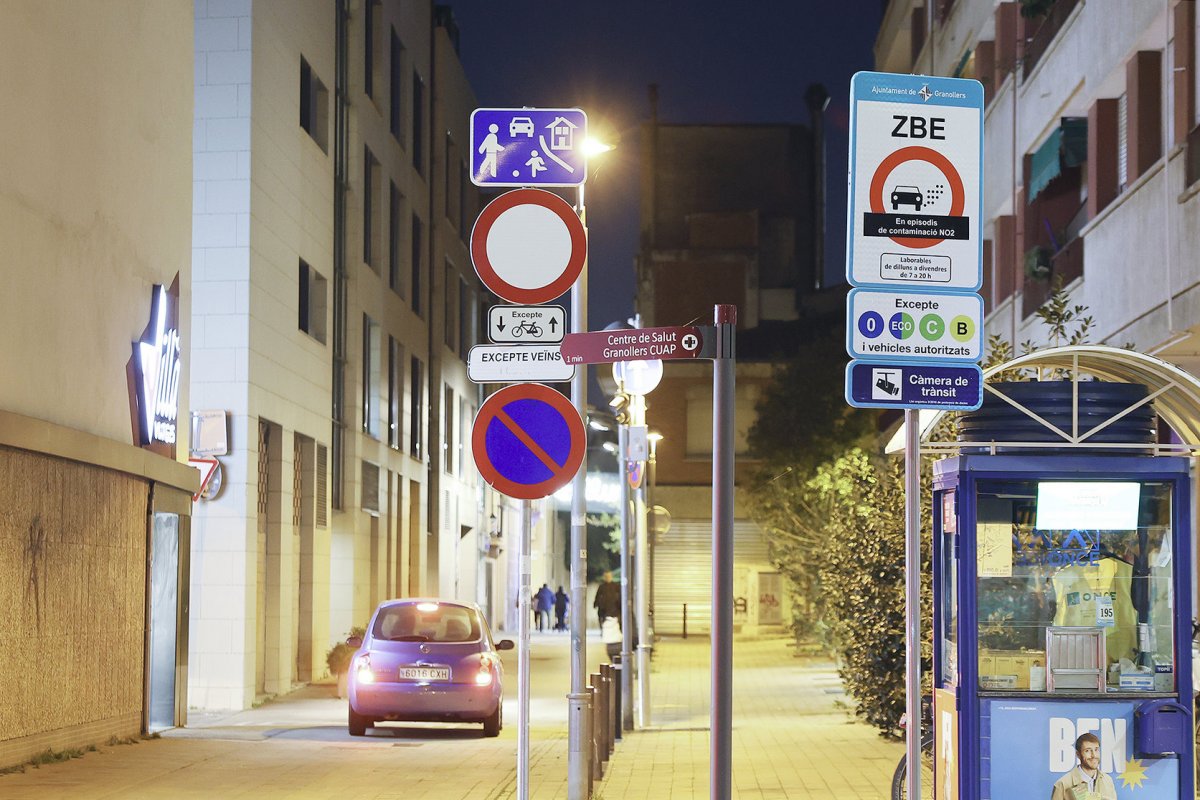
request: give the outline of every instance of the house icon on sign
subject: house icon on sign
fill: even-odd
[[[559,115],[552,122],[544,127],[551,129],[550,150],[573,150],[573,138],[574,130],[579,126]]]

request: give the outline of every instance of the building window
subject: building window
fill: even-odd
[[[388,445],[399,450],[402,440],[402,422],[401,413],[403,398],[403,350],[397,340],[389,335],[388,360]]]
[[[459,157],[453,138],[448,133],[445,140],[444,177],[444,216],[453,224],[457,224],[457,216],[453,213],[456,205],[455,196],[458,186],[454,170]]]
[[[457,457],[457,474],[461,479],[468,472],[466,447],[469,440],[470,432],[474,417],[474,410],[465,399],[460,401],[459,416],[459,441]]]
[[[443,421],[443,433],[444,437],[443,452],[443,468],[446,473],[453,474],[457,471],[455,467],[456,454],[455,401],[453,390],[450,386],[444,386]]]
[[[1118,193],[1123,192],[1128,184],[1129,173],[1128,152],[1128,95],[1123,93],[1118,99],[1118,117],[1117,126],[1118,144],[1117,173]]]
[[[380,411],[379,407],[380,365],[380,327],[370,317],[364,314],[363,318],[362,359],[362,431],[377,440],[380,436]]]
[[[328,138],[327,134],[328,122],[328,92],[307,61],[301,56],[300,73],[300,125],[318,145],[323,152],[327,152]]]
[[[299,263],[298,328],[323,344],[326,342],[326,308],[327,280],[310,267],[302,258]]]
[[[412,216],[411,235],[411,304],[414,311],[418,316],[422,315],[421,293],[423,264],[422,255],[423,224],[414,211]]]
[[[403,82],[403,62],[404,48],[394,28],[391,31],[390,62],[390,77],[389,122],[392,136],[402,145],[404,144],[403,115],[403,96],[402,92]]]
[[[461,239],[466,243],[469,238],[469,232],[467,222],[468,168],[465,161],[460,161],[459,169],[458,214],[458,225]]]
[[[455,351],[455,313],[457,306],[457,300],[456,296],[458,287],[455,270],[449,260],[446,260],[444,271],[444,344],[451,351]]]
[[[379,239],[381,232],[380,216],[381,210],[378,196],[381,188],[380,165],[369,148],[364,146],[363,201],[363,261],[378,274],[381,249]]]
[[[465,279],[460,277],[459,296],[459,314],[458,318],[459,328],[459,356],[466,361],[467,350],[475,341],[475,333],[473,329],[475,316],[473,308],[475,300]]]
[[[381,32],[381,24],[382,5],[380,0],[369,0],[364,17],[364,89],[367,96],[374,99],[376,94],[379,46],[378,37]]]
[[[686,457],[692,458],[710,459],[712,454],[713,414],[713,398],[711,385],[692,385],[685,390],[686,408]],[[750,457],[748,433],[755,421],[760,386],[752,384],[742,384],[735,388],[735,411],[734,450],[736,456]]]
[[[423,455],[423,395],[422,362],[414,355],[410,361],[409,402],[409,435],[410,453],[414,458],[421,459]]]
[[[401,228],[403,217],[404,196],[394,183],[389,183],[389,221],[388,232],[389,284],[390,288],[402,297],[404,296],[405,286],[401,248]]]
[[[418,74],[414,71],[413,76],[412,103],[412,141],[411,148],[413,165],[420,174],[424,175],[423,164],[423,138],[424,82]]]

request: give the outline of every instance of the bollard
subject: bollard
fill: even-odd
[[[590,724],[583,729],[584,747],[584,756],[588,766],[587,788],[587,797],[592,797],[594,784],[598,777],[595,759],[594,724],[594,713],[589,720]],[[584,689],[588,699],[588,708],[594,708],[595,694],[594,689],[589,686]]]
[[[682,638],[686,640],[688,638],[687,627],[687,603],[683,603],[683,608],[682,633]]]
[[[614,714],[616,694],[616,686],[615,671],[614,666],[610,663],[601,665],[601,673],[605,683],[608,702],[607,713],[607,731],[606,742],[610,758],[615,751],[617,724],[614,720]]]
[[[613,694],[614,698],[614,740],[618,741],[622,740],[624,727],[622,718],[623,712],[623,665],[619,654],[611,666],[614,680]]]
[[[594,692],[594,705],[598,713],[593,715],[594,724],[593,733],[595,749],[594,754],[597,778],[602,778],[604,773],[604,766],[607,760],[607,748],[605,742],[605,726],[606,714],[602,713],[606,706],[602,676],[598,673],[591,673],[589,677],[589,684]]]

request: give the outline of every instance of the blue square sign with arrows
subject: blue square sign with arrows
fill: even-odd
[[[579,109],[497,109],[481,108],[474,111],[471,117],[471,177],[474,184],[481,186],[517,187],[536,186],[581,186],[586,178],[586,157],[583,146],[587,133],[586,113]]]

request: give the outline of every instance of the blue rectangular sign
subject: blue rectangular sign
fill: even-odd
[[[586,114],[581,109],[481,108],[474,111],[471,117],[471,181],[479,186],[518,187],[541,186],[581,186],[586,179],[587,165],[583,144],[587,134]]]
[[[939,409],[961,411],[978,409],[982,403],[983,381],[981,369],[975,365],[935,365],[862,361],[851,361],[846,370],[846,401],[852,406],[863,408]]]

